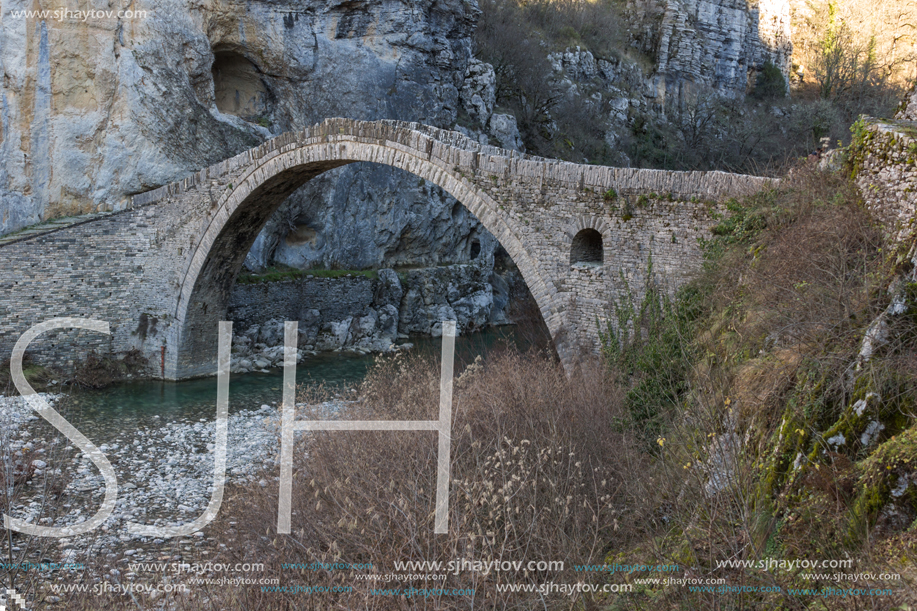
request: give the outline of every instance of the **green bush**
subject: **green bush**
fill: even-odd
[[[752,96],[757,99],[762,100],[777,99],[785,97],[787,92],[787,86],[784,76],[778,67],[770,61],[766,61],[761,72],[758,75]]]
[[[702,313],[703,295],[696,287],[685,287],[672,301],[662,286],[653,281],[653,267],[650,259],[645,276],[649,279],[645,294],[641,300],[630,290],[626,281],[621,279],[626,288],[624,297],[613,302],[614,322],[609,322],[604,330],[599,330],[606,362],[619,377],[619,382],[626,388],[625,405],[630,417],[630,424],[646,442],[652,441],[663,431],[665,419],[675,411],[688,387],[688,375],[693,354],[691,346],[693,324]]]

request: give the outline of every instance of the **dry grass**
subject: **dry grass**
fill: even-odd
[[[733,216],[718,229],[719,237],[709,250],[715,256],[699,283],[707,305],[698,336],[684,338],[691,373],[680,411],[666,425],[656,466],[668,485],[664,490],[649,489],[644,514],[663,513],[663,519],[646,521],[649,536],[622,556],[644,555],[645,561],[677,563],[689,567],[694,578],[725,578],[728,585],[777,588],[781,591],[700,593],[674,588],[629,600],[633,608],[803,609],[816,600],[789,594],[790,588],[863,587],[827,579],[804,581],[796,572],[717,568],[718,563],[730,560],[856,559],[849,572],[902,573],[904,582],[871,581],[867,587],[892,587],[892,596],[819,599],[825,609],[883,609],[914,601],[908,586],[917,575],[904,566],[916,556],[906,550],[914,529],[907,530],[916,515],[907,500],[871,505],[882,487],[870,488],[862,477],[869,459],[917,421],[914,322],[901,319],[889,336],[891,340],[866,366],[854,367],[865,329],[889,303],[887,288],[897,269],[889,265],[888,246],[861,205],[859,195],[842,176],[826,175],[802,168],[778,191],[760,194],[733,209]],[[873,390],[883,397],[869,417],[883,421],[887,431],[868,447],[858,441],[861,429],[847,430],[847,444],[836,448],[824,442],[838,426],[866,426],[866,421],[849,424],[851,404]]]
[[[553,609],[563,596],[496,592],[496,585],[580,581],[571,565],[601,561],[607,544],[618,526],[626,496],[626,483],[641,467],[626,436],[612,432],[621,401],[601,370],[582,371],[569,380],[556,362],[543,356],[506,353],[469,366],[455,381],[449,535],[433,535],[436,455],[436,439],[433,433],[336,432],[309,435],[298,448],[294,478],[293,535],[276,536],[277,491],[275,484],[237,491],[213,534],[231,546],[224,556],[243,561],[259,560],[275,568],[283,585],[350,586],[354,590],[345,594],[266,594],[254,588],[213,591],[215,608],[358,608],[362,609],[449,608],[527,609],[544,604]],[[369,376],[359,394],[364,398],[341,415],[348,419],[430,419],[436,416],[440,376],[436,364],[401,357],[381,363]],[[395,561],[563,561],[563,571],[458,572],[448,574],[444,581],[370,582],[359,580],[353,571],[279,571],[279,563],[335,562],[373,563],[372,574],[405,573],[394,569]],[[372,595],[370,589],[412,587],[474,589],[474,596],[397,597]]]

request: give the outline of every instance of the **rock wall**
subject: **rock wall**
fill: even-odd
[[[546,136],[553,137],[559,128],[565,131],[574,129],[563,124],[562,116],[587,116],[589,126],[599,133],[606,147],[594,142],[592,154],[602,155],[600,164],[628,167],[632,162],[625,152],[632,137],[646,132],[647,123],[666,125],[671,118],[680,123],[685,120],[679,113],[692,107],[704,109],[722,104],[725,98],[740,100],[754,89],[758,77],[768,61],[777,66],[787,83],[791,69],[792,43],[790,0],[763,0],[756,2],[741,0],[629,0],[625,12],[630,38],[630,47],[617,49],[600,57],[590,49],[577,46],[546,55],[552,72],[544,80],[544,88],[559,101],[542,127]],[[475,137],[496,138],[492,118],[489,126],[465,135]],[[486,108],[486,96],[481,95],[479,107]],[[487,71],[478,70],[476,79],[482,79]],[[503,147],[514,148],[501,140]]]
[[[280,133],[311,125],[331,116],[371,119],[392,118],[448,127],[454,123],[479,8],[474,1],[352,0],[258,1],[242,4],[229,0],[137,0],[130,5],[134,18],[71,15],[62,19],[21,18],[8,11],[41,8],[21,0],[5,3],[0,30],[0,70],[5,76],[0,93],[0,235],[51,218],[101,210],[122,210],[131,195],[175,181]],[[253,268],[268,262],[276,248],[278,260],[304,266],[339,264],[349,267],[389,264],[434,264],[467,261],[471,242],[477,238],[486,252],[492,252],[494,242],[473,218],[458,218],[453,198],[394,169],[364,166],[337,170],[305,186],[268,224],[249,261]]]
[[[260,234],[246,260],[246,268],[256,272],[275,262],[299,269],[358,269],[413,265],[430,266],[470,262],[472,248],[490,258],[498,242],[459,202],[437,187],[405,172],[375,164],[361,164],[362,167],[342,168],[318,177],[292,195],[272,217]]]
[[[656,77],[653,82],[657,97],[678,96],[697,92],[699,86],[705,85],[731,96],[744,96],[767,60],[780,68],[786,79],[789,75],[792,50],[789,0],[761,0],[755,3],[744,0],[668,0],[662,19],[656,53]]]
[[[504,278],[496,279],[491,265],[457,265],[455,266],[420,269],[405,271],[404,293],[401,304],[399,330],[403,333],[431,334],[436,337],[442,335],[441,320],[456,320],[458,328],[464,333],[480,330],[492,323],[507,323],[505,310],[508,303],[508,290],[501,296],[499,287],[508,285]]]
[[[466,71],[460,97],[461,104],[472,123],[471,127],[456,125],[453,129],[484,145],[490,144],[510,150],[526,152],[514,115],[495,113],[497,82],[496,74],[492,65],[473,58]]]
[[[283,353],[274,349],[283,345],[283,322],[289,320],[298,320],[300,349],[307,355],[311,352],[345,350],[360,353],[392,351],[398,338],[406,339],[409,334],[441,335],[441,320],[456,320],[459,333],[476,332],[489,324],[509,324],[510,294],[518,301],[532,300],[517,270],[505,270],[496,275],[489,265],[476,264],[417,269],[398,274],[390,269],[380,269],[376,278],[360,275],[325,278],[310,276],[284,281],[234,285],[227,317],[234,322],[234,345],[237,356],[237,370],[251,369],[259,358],[274,364],[283,359]],[[248,368],[241,362],[243,358],[250,362]],[[518,295],[520,285],[524,295]]]
[[[347,321],[355,323],[366,316],[381,321],[373,327],[392,342],[399,336],[415,333],[436,335],[437,323],[444,319],[456,320],[459,332],[470,332],[492,324],[504,324],[511,322],[507,316],[510,295],[518,284],[525,286],[517,271],[507,269],[495,274],[488,266],[461,264],[450,266],[407,270],[399,274],[390,269],[379,270],[375,278],[357,274],[333,278],[308,276],[291,280],[234,285],[227,316],[237,324],[239,333],[247,334],[251,327],[262,327],[270,321],[298,320],[301,346],[329,343],[318,341],[322,334],[331,332],[332,325]],[[262,330],[258,330],[258,339],[269,345],[280,345],[283,341],[282,328],[278,335]],[[359,338],[342,336],[340,341],[316,349],[327,350],[353,346]],[[382,310],[390,313],[393,323],[390,327],[381,317]]]
[[[331,278],[301,278],[293,280],[255,284],[236,284],[232,293],[227,317],[234,322],[232,372],[244,372],[283,364],[284,321],[298,321],[299,342],[299,358],[321,351],[338,351],[344,349],[359,353],[392,351],[398,332],[399,308],[402,291],[398,277],[391,269],[384,269],[373,279],[366,276]]]
[[[899,242],[911,242],[917,239],[917,121],[899,120],[864,120],[854,138],[848,156],[856,181],[867,207],[883,224],[887,233]],[[910,107],[905,107],[899,115],[907,118],[909,110],[917,110],[912,93]]]
[[[778,66],[788,80],[791,64],[792,48],[790,0],[760,0],[753,2],[746,0],[629,0],[628,11],[635,24],[636,44],[655,61],[654,73],[648,81],[645,94],[661,103],[673,96],[678,99],[697,94],[704,88],[710,88],[730,97],[744,96],[767,60]]]

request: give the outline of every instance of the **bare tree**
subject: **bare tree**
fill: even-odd
[[[846,98],[860,99],[889,87],[899,87],[912,77],[913,64],[917,57],[917,3],[902,1],[870,2],[863,0],[844,2],[836,0],[809,0],[804,11],[799,16],[796,36],[798,40],[799,58],[812,69],[819,94],[823,99]]]

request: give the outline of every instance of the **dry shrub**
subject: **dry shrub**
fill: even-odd
[[[75,370],[70,382],[80,387],[98,389],[103,388],[130,375],[142,372],[146,369],[149,363],[139,350],[133,349],[123,354],[120,359],[109,356],[100,356],[93,351],[88,352],[85,360]]]
[[[876,554],[877,531],[860,539],[851,536],[853,522],[870,518],[856,504],[863,498],[862,451],[856,442],[833,448],[824,442],[856,397],[874,389],[883,399],[889,436],[913,422],[914,375],[902,375],[914,360],[914,334],[906,329],[888,333],[893,341],[875,354],[873,362],[856,369],[856,360],[865,329],[889,303],[888,283],[893,275],[881,234],[861,205],[860,196],[842,176],[821,174],[802,167],[778,190],[762,193],[731,209],[734,215],[717,228],[718,237],[708,250],[713,256],[701,282],[710,307],[702,324],[682,411],[667,423],[657,465],[667,488],[648,488],[645,515],[663,515],[644,524],[651,535],[643,549],[657,562],[673,562],[689,567],[694,577],[725,577],[728,584],[782,588],[781,592],[692,593],[685,589],[666,589],[658,599],[635,600],[635,608],[803,608],[812,601],[788,594],[790,588],[850,587],[832,580],[806,581],[789,571],[764,571],[753,567],[718,569],[716,564],[731,560],[856,558],[857,570],[899,572],[889,557]],[[830,600],[826,608],[885,608],[907,601],[905,584],[883,582],[872,587],[892,587],[893,595]],[[882,447],[883,437],[869,451]]]
[[[756,433],[766,435],[776,427],[789,398],[787,393],[807,375],[817,376],[827,385],[820,393],[843,399],[850,381],[845,374],[855,356],[866,327],[885,307],[884,289],[888,281],[883,262],[883,235],[864,207],[857,188],[841,174],[826,174],[809,165],[794,169],[782,188],[752,196],[729,229],[733,232],[722,237],[731,245],[721,260],[710,268],[703,282],[713,284],[710,301],[713,314],[708,333],[699,339],[714,364],[695,381],[713,407],[730,394],[743,416],[755,421]]]
[[[775,333],[809,344],[825,334],[847,333],[851,319],[863,313],[871,290],[877,288],[870,283],[876,279],[868,273],[881,265],[881,235],[866,211],[856,204],[858,198],[849,183],[842,183],[836,191],[824,200],[811,202],[792,225],[770,234],[768,247],[760,254],[760,260],[749,270],[748,283],[751,292],[758,296],[760,307],[773,314],[770,323]]]
[[[887,277],[883,272],[883,235],[862,205],[858,190],[842,176],[822,173],[810,167],[796,168],[783,188],[755,195],[726,225],[721,237],[729,246],[721,259],[711,266],[702,282],[710,285],[710,310],[713,314],[707,334],[699,339],[706,352],[716,357],[699,382],[709,400],[731,393],[751,399],[755,390],[768,389],[766,404],[778,409],[785,398],[778,389],[787,390],[796,381],[800,364],[816,361],[819,367],[831,369],[832,392],[845,394],[843,372],[849,367],[865,328],[885,306],[881,298]],[[764,395],[752,405],[738,405],[744,415],[764,405]],[[766,360],[749,360],[759,355],[771,357]],[[754,373],[758,380],[750,379],[747,373]],[[731,365],[745,361],[740,369]]]
[[[803,337],[812,335],[801,328],[826,318],[831,327],[849,321],[851,314],[863,309],[868,292],[876,287],[868,282],[878,280],[869,273],[881,267],[882,234],[861,204],[861,197],[855,186],[843,176],[822,173],[809,165],[794,170],[780,189],[760,193],[749,200],[743,210],[724,228],[731,233],[725,241],[746,245],[744,249],[732,248],[705,281],[716,284],[714,295],[716,309],[725,309],[728,303],[744,299],[751,308],[766,314],[777,312],[779,316],[762,318],[773,332],[791,324]]]
[[[629,439],[613,432],[613,420],[620,415],[620,399],[600,369],[584,369],[568,378],[556,361],[540,356],[506,352],[470,366],[455,380],[452,436],[449,534],[433,534],[437,454],[437,434],[424,432],[329,432],[309,435],[297,450],[291,537],[276,537],[276,487],[243,491],[247,497],[229,501],[231,521],[238,524],[240,540],[230,545],[246,558],[271,563],[329,562],[372,563],[374,576],[396,573],[394,562],[444,562],[443,570],[419,569],[405,572],[446,574],[445,580],[370,582],[357,577],[361,571],[284,571],[280,575],[283,585],[350,586],[354,590],[341,594],[312,594],[307,599],[318,608],[398,609],[403,608],[473,608],[528,609],[533,605],[554,607],[557,599],[571,600],[565,594],[497,593],[496,584],[576,583],[585,577],[573,570],[573,564],[602,563],[604,547],[617,529],[628,471],[640,471]],[[361,399],[340,414],[345,419],[428,420],[437,418],[440,378],[438,364],[402,356],[378,364],[361,387]],[[411,588],[475,589],[474,596],[402,597],[371,595],[371,588]],[[260,608],[300,608],[306,597],[260,593],[250,590],[233,594]],[[479,572],[469,570],[447,573],[445,562],[462,561],[522,561],[522,570]],[[564,562],[564,570],[526,571],[528,561]]]

